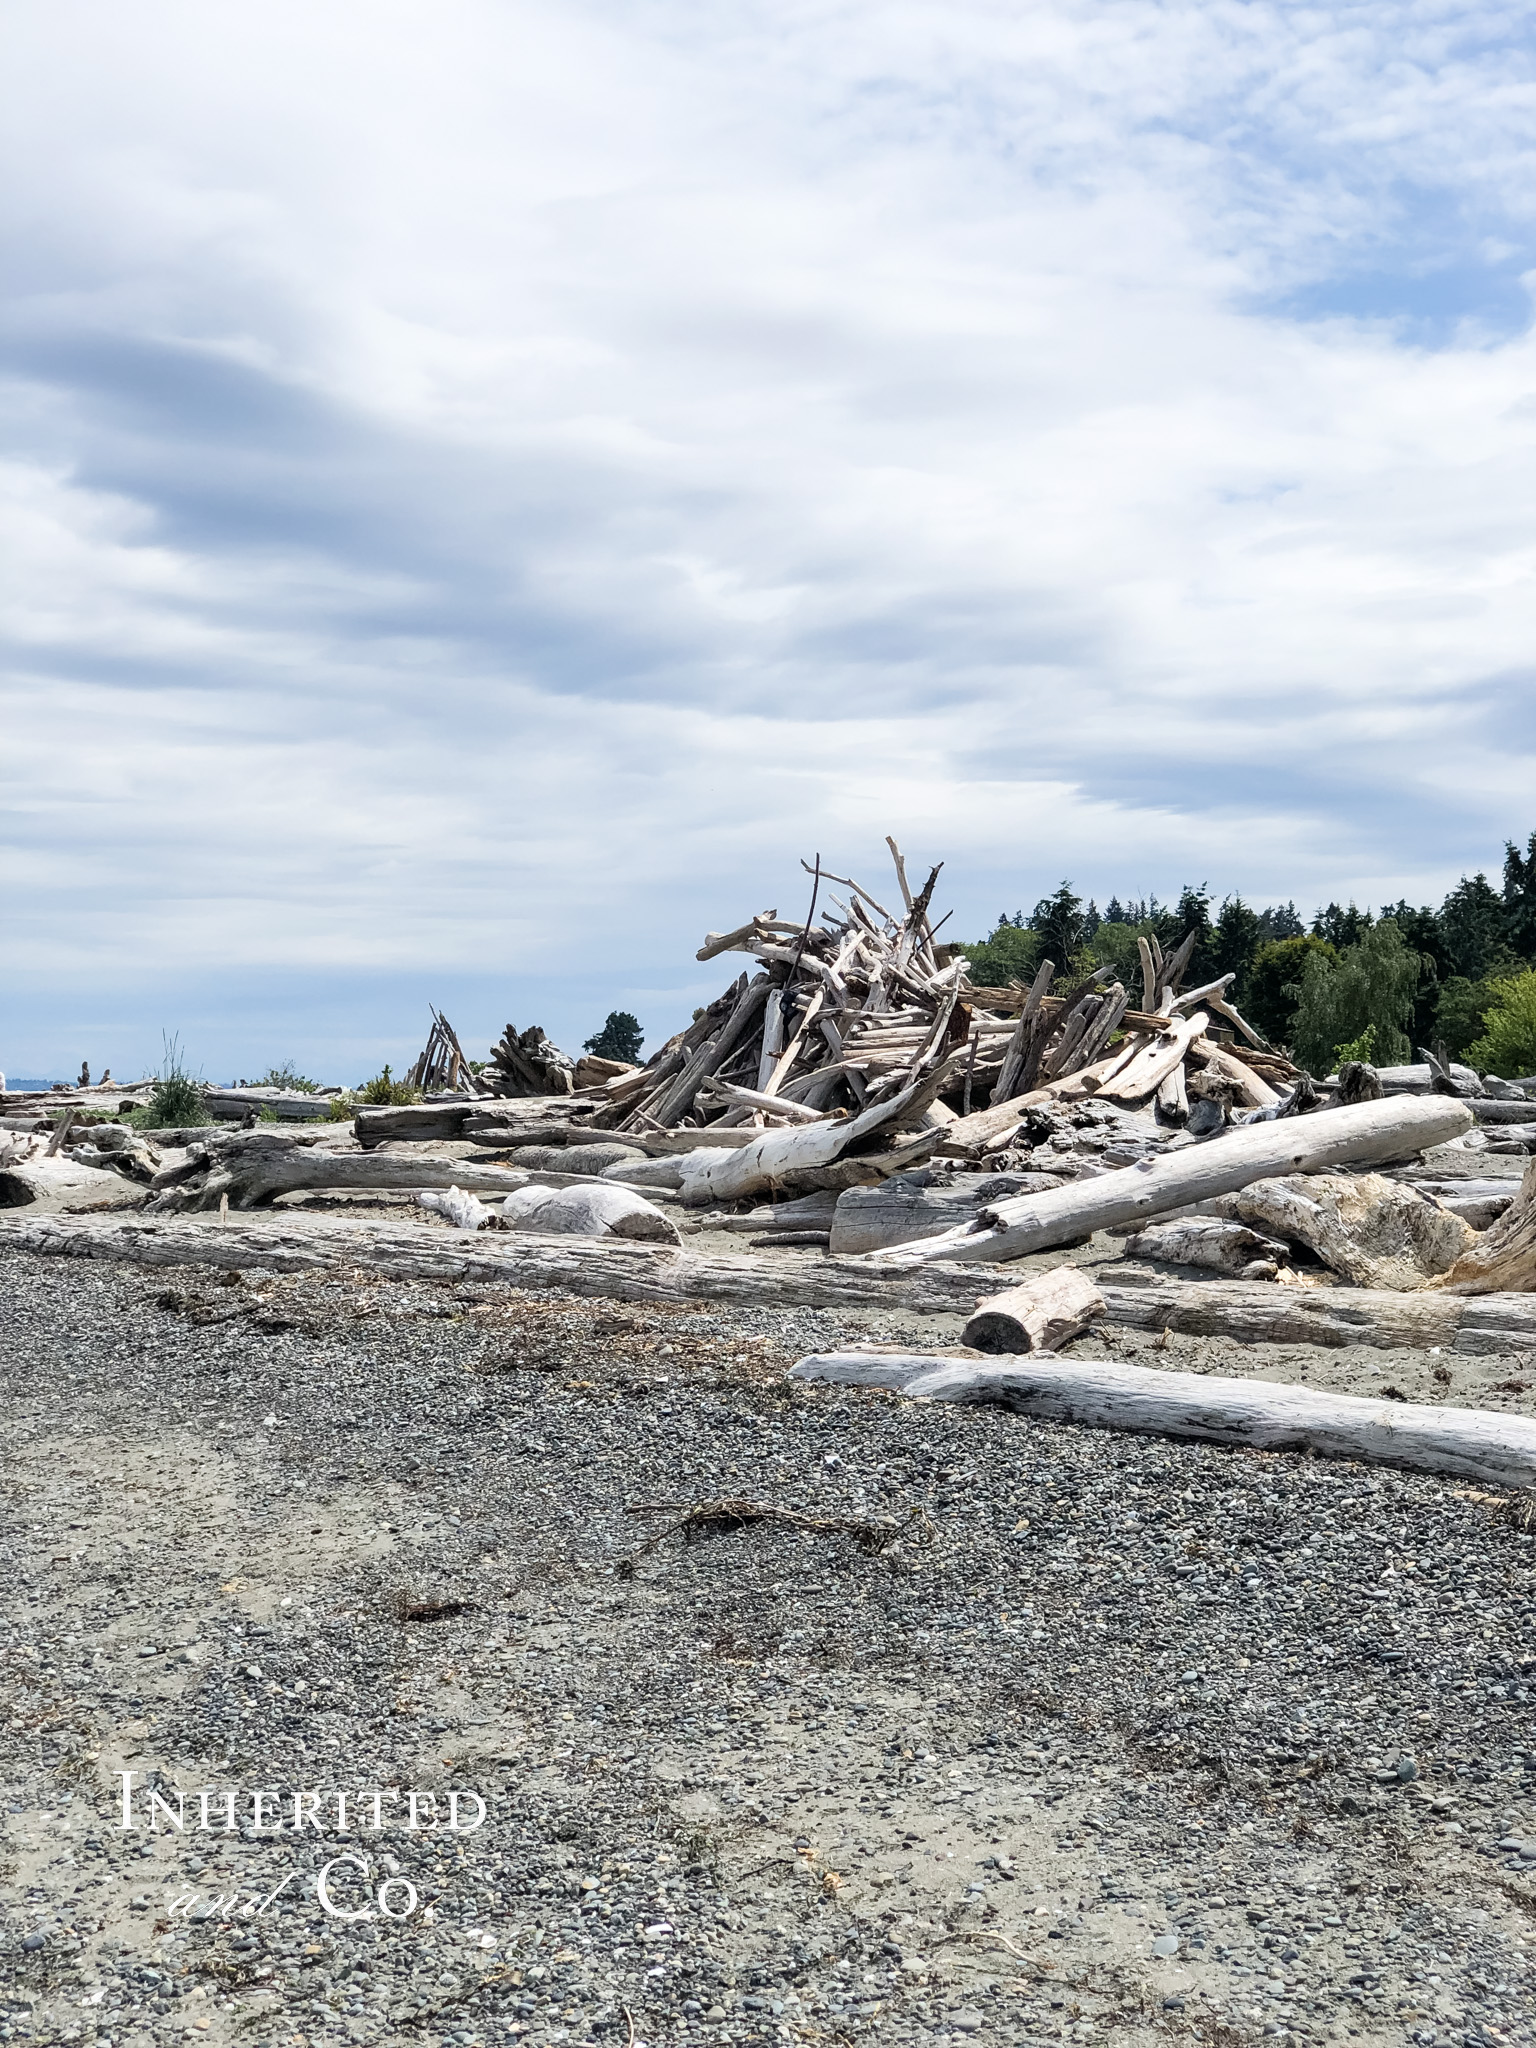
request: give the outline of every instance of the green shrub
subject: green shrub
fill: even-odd
[[[185,1066],[177,1036],[165,1036],[162,1065],[145,1108],[133,1113],[132,1120],[141,1129],[161,1129],[209,1125],[214,1121],[205,1104],[201,1084]]]
[[[390,1065],[386,1064],[379,1075],[364,1083],[357,1092],[357,1100],[365,1106],[403,1106],[421,1102],[420,1091],[407,1084],[393,1080]]]
[[[1376,1024],[1368,1024],[1364,1032],[1353,1041],[1336,1047],[1333,1054],[1334,1071],[1340,1070],[1346,1062],[1354,1061],[1370,1064],[1375,1060]]]
[[[1525,1077],[1536,1073],[1536,971],[1528,970],[1517,975],[1493,980],[1488,986],[1494,1000],[1484,1022],[1483,1035],[1468,1048],[1467,1059],[1477,1070],[1507,1078]]]
[[[1043,955],[1040,934],[1010,925],[1000,925],[989,939],[959,946],[969,962],[969,978],[973,986],[1003,988],[1014,980],[1027,985],[1033,978]],[[1065,963],[1058,961],[1059,970]]]
[[[358,1105],[358,1095],[353,1091],[347,1090],[331,1099],[325,1120],[333,1122],[348,1122],[354,1119]]]
[[[251,1085],[312,1094],[319,1092],[317,1083],[298,1074],[291,1060],[286,1060],[280,1065],[274,1065],[258,1080]]]

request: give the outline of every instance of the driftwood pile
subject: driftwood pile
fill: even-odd
[[[1141,940],[1141,1008],[1119,981],[1094,974],[1055,994],[1058,965],[1046,960],[1028,989],[974,986],[963,952],[939,943],[929,911],[940,868],[913,894],[898,847],[890,842],[901,909],[889,911],[862,883],[813,870],[813,902],[805,922],[762,911],[731,932],[709,934],[696,956],[703,962],[734,951],[760,962],[761,972],[743,974],[644,1065],[608,1082],[600,1122],[618,1131],[769,1129],[861,1114],[921,1087],[929,1121],[951,1121],[1040,1092],[1068,1098],[1090,1094],[1126,1107],[1153,1103],[1169,1124],[1216,1130],[1236,1111],[1277,1108],[1298,1075],[1225,1000],[1232,976],[1184,992],[1194,933],[1165,959],[1155,940]],[[1230,1024],[1246,1041],[1241,1059],[1217,1040]]]

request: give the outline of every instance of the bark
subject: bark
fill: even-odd
[[[358,1109],[354,1119],[354,1134],[365,1147],[389,1138],[404,1138],[428,1140],[451,1139],[462,1136],[469,1117],[480,1112],[481,1104],[466,1101],[461,1104],[441,1103]]]
[[[1093,1281],[1073,1265],[1064,1265],[1033,1276],[1024,1283],[982,1302],[964,1328],[963,1343],[988,1354],[1015,1354],[1057,1351],[1087,1330],[1091,1323],[1105,1313],[1105,1299]]]
[[[1159,1371],[1127,1365],[1030,1358],[987,1364],[912,1355],[845,1353],[807,1357],[792,1370],[796,1379],[882,1387],[919,1399],[1000,1404],[1033,1418],[1278,1452],[1304,1452],[1448,1475],[1492,1485],[1527,1488],[1536,1483],[1536,1423],[1523,1417],[1343,1396],[1267,1381]]]
[[[1402,1158],[1461,1134],[1471,1125],[1468,1106],[1446,1097],[1400,1097],[1292,1120],[1278,1120],[1240,1128],[1215,1139],[1051,1193],[1005,1201],[982,1213],[974,1224],[919,1244],[866,1255],[875,1260],[901,1265],[929,1260],[1002,1261],[1065,1244],[1102,1229],[1237,1190],[1258,1180],[1298,1171],[1315,1172],[1348,1162],[1368,1164]]]

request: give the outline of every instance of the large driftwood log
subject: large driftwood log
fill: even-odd
[[[1066,1244],[1098,1230],[1240,1189],[1254,1181],[1294,1172],[1315,1172],[1346,1163],[1366,1164],[1398,1159],[1461,1134],[1472,1122],[1466,1105],[1450,1098],[1404,1096],[1300,1118],[1246,1126],[1211,1140],[1050,1193],[1004,1201],[983,1212],[975,1223],[921,1243],[868,1254],[870,1260],[899,1265],[928,1261],[1003,1261]]]
[[[645,1300],[719,1300],[774,1307],[870,1308],[969,1315],[994,1277],[971,1266],[925,1266],[906,1273],[884,1271],[865,1261],[780,1249],[769,1259],[702,1255],[643,1245],[490,1233],[468,1235],[428,1226],[294,1213],[229,1219],[37,1215],[35,1211],[0,1217],[0,1248],[141,1264],[283,1271],[360,1269],[402,1279],[466,1279],[607,1298]],[[1536,1299],[1528,1295],[1454,1296],[1439,1292],[1402,1295],[1344,1288],[1303,1289],[1260,1284],[1133,1281],[1130,1273],[1102,1284],[1108,1323],[1256,1343],[1451,1350],[1461,1355],[1504,1356],[1536,1348]]]
[[[66,1214],[142,1208],[147,1191],[117,1173],[71,1160],[68,1156],[50,1157],[40,1155],[0,1165],[0,1210],[32,1210]]]
[[[1054,1352],[1085,1332],[1105,1310],[1105,1301],[1097,1285],[1074,1265],[1064,1265],[1033,1276],[1027,1282],[982,1301],[964,1328],[963,1343],[991,1355]]]
[[[808,1357],[792,1368],[794,1378],[886,1388],[919,1399],[1001,1404],[1029,1417],[1277,1452],[1298,1451],[1454,1476],[1487,1484],[1529,1489],[1536,1481],[1536,1423],[1524,1417],[1342,1396],[1274,1382],[1160,1371],[1108,1363],[1025,1358],[986,1364],[913,1355],[842,1353]]]
[[[926,1269],[911,1275],[883,1275],[862,1262],[785,1249],[768,1259],[700,1254],[615,1239],[586,1239],[515,1232],[466,1233],[425,1225],[283,1214],[278,1218],[168,1219],[0,1216],[0,1249],[121,1261],[156,1267],[188,1265],[280,1271],[364,1269],[397,1278],[482,1281],[600,1298],[667,1301],[713,1300],[779,1307],[857,1308],[969,1315],[979,1294],[975,1274],[965,1269]]]
[[[1200,1215],[1161,1221],[1130,1237],[1125,1248],[1130,1257],[1187,1265],[1233,1276],[1254,1279],[1273,1278],[1280,1260],[1287,1256],[1288,1245],[1237,1222]]]
[[[1039,1193],[1063,1186],[1063,1177],[1042,1172],[1004,1175],[962,1174],[950,1182],[929,1185],[927,1173],[893,1175],[875,1185],[852,1188],[839,1195],[831,1222],[831,1251],[851,1255],[935,1236],[950,1230],[1005,1194]]]
[[[423,1160],[395,1152],[335,1153],[319,1148],[267,1149],[254,1147],[225,1154],[215,1160],[201,1189],[186,1206],[198,1209],[216,1209],[225,1195],[233,1209],[249,1209],[295,1191],[444,1189],[455,1185],[476,1195],[509,1194],[529,1185],[529,1175],[518,1170],[483,1164],[474,1159]]]
[[[261,1087],[226,1089],[205,1086],[202,1091],[204,1104],[211,1116],[222,1122],[238,1122],[250,1115],[266,1112],[282,1121],[305,1122],[327,1121],[332,1097],[323,1094]]]
[[[1251,1184],[1230,1198],[1241,1221],[1312,1250],[1327,1266],[1359,1287],[1410,1291],[1426,1287],[1432,1276],[1445,1273],[1476,1241],[1471,1225],[1413,1186],[1378,1175],[1316,1174],[1266,1179]]]
[[[856,1152],[879,1132],[893,1132],[920,1116],[936,1092],[937,1072],[851,1119],[831,1119],[808,1126],[765,1131],[751,1143],[734,1151],[698,1152],[684,1156],[683,1197],[688,1206],[709,1206],[737,1201],[772,1187],[810,1188],[809,1176],[833,1167],[852,1168],[851,1181],[860,1177],[875,1180],[889,1170],[893,1153],[911,1160],[924,1156],[940,1142],[941,1130],[930,1130],[880,1156],[880,1164],[860,1162]]]
[[[1536,1159],[1526,1168],[1518,1194],[1503,1215],[1487,1229],[1433,1285],[1460,1293],[1486,1294],[1492,1292],[1528,1293],[1536,1289]]]
[[[367,1147],[387,1138],[429,1140],[454,1139],[463,1135],[466,1122],[481,1106],[466,1099],[463,1103],[414,1104],[395,1107],[359,1108],[354,1119],[354,1132],[360,1143]]]

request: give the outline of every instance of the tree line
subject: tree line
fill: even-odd
[[[1186,885],[1173,903],[1112,897],[1102,912],[1065,881],[1029,913],[1002,914],[988,939],[961,946],[978,987],[1029,980],[1046,957],[1074,981],[1093,974],[1139,988],[1138,936],[1155,936],[1166,952],[1194,931],[1196,942],[1185,987],[1233,974],[1232,1000],[1256,1028],[1319,1077],[1351,1055],[1388,1065],[1409,1060],[1418,1045],[1443,1045],[1452,1057],[1510,1078],[1536,1073],[1536,835],[1533,831],[1524,850],[1507,842],[1500,887],[1481,872],[1462,879],[1437,908],[1401,900],[1374,910],[1331,902],[1304,923],[1293,902],[1259,909],[1232,893],[1217,902],[1208,885]]]

